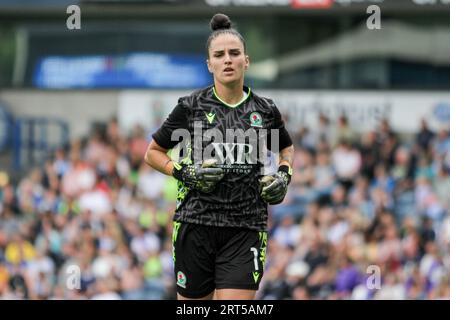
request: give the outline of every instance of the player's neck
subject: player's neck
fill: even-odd
[[[215,90],[220,99],[230,105],[238,103],[243,99],[244,92],[243,91],[243,83],[239,82],[240,83],[225,86],[225,85],[219,83],[215,83]]]

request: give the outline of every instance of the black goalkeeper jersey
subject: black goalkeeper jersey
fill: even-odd
[[[279,151],[293,144],[285,128],[279,111],[272,100],[258,96],[245,87],[247,98],[237,106],[229,106],[216,95],[213,85],[185,97],[180,98],[177,105],[153,137],[157,144],[166,149],[172,149],[179,143],[184,145],[189,144],[183,162],[188,163],[198,162],[198,155],[212,154],[219,162],[225,173],[224,177],[211,193],[204,193],[194,189],[187,188],[182,182],[178,181],[178,190],[177,205],[174,220],[189,223],[223,227],[240,227],[260,231],[267,231],[267,205],[260,197],[259,180],[264,159],[258,156],[255,161],[255,154],[259,155],[262,148],[273,150],[273,142],[277,142]],[[189,133],[190,141],[185,141],[177,135],[177,129]],[[255,142],[259,151],[255,152]],[[212,136],[207,132],[215,132]]]

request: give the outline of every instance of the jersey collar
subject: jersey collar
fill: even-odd
[[[213,94],[220,102],[226,106],[231,108],[235,108],[239,106],[249,98],[251,94],[251,90],[249,87],[245,86],[243,86],[243,91],[246,92],[246,93],[240,102],[239,102],[235,104],[229,104],[222,100],[218,95],[215,89],[215,86],[213,86]]]

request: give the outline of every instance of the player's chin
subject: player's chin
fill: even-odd
[[[224,85],[230,85],[236,83],[238,83],[240,81],[240,77],[234,75],[232,76],[226,77],[222,77],[220,80],[220,82]]]

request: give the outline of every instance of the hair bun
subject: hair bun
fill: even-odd
[[[231,27],[231,21],[228,16],[224,14],[218,13],[219,14],[215,14],[211,20],[210,25],[210,26],[213,32],[214,31],[222,29],[230,29]]]

